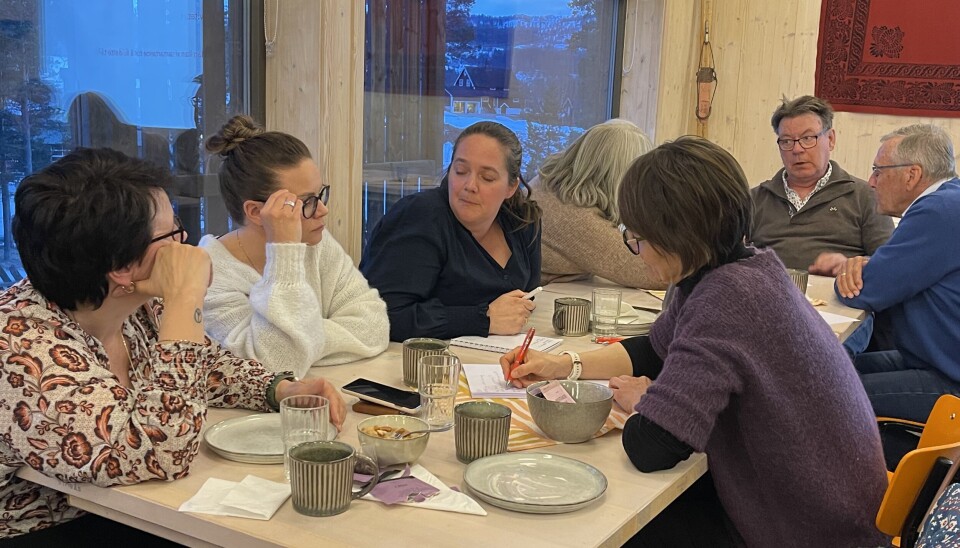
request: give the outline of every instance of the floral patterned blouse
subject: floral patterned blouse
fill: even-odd
[[[124,323],[122,332],[129,343],[132,389],[124,388],[109,370],[109,359],[102,344],[36,291],[26,279],[0,294],[0,413],[6,418],[0,421],[0,539],[38,530],[83,514],[68,505],[62,493],[14,477],[19,467],[26,465],[64,482],[87,482],[100,486],[123,485],[158,479],[168,481],[185,476],[198,451],[207,405],[268,410],[264,392],[275,375],[257,362],[236,358],[213,343],[157,342],[162,301],[152,300]]]

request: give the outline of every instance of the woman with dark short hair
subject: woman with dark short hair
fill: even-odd
[[[400,341],[410,337],[433,337],[446,339],[464,335],[516,334],[522,330],[535,306],[534,301],[522,298],[525,292],[538,287],[540,278],[540,208],[530,197],[530,190],[520,173],[522,149],[518,138],[510,129],[496,122],[481,121],[464,129],[454,143],[451,160],[439,186],[402,198],[373,228],[359,268],[387,302],[391,340]]]
[[[320,169],[302,140],[283,132],[267,131],[246,114],[231,118],[218,133],[207,140],[206,149],[222,157],[219,173],[220,190],[236,230],[220,236],[205,235],[198,244],[211,255],[215,276],[205,302],[208,333],[233,353],[278,368],[291,369],[302,376],[313,366],[336,365],[380,354],[389,345],[386,306],[355,266],[352,259],[327,230],[327,203],[333,189],[322,180]]]
[[[630,543],[640,546],[702,545],[791,546],[877,546],[889,541],[874,528],[874,520],[887,484],[879,437],[872,410],[852,364],[834,334],[792,282],[775,253],[743,246],[751,218],[751,202],[747,182],[737,161],[721,147],[697,137],[684,137],[660,146],[638,159],[626,173],[618,195],[625,244],[665,282],[676,284],[676,295],[647,336],[632,338],[583,355],[567,357],[530,351],[511,377],[517,386],[546,378],[577,377],[609,379],[619,406],[634,412],[625,425],[622,441],[630,461],[643,473],[671,468],[695,451],[706,452],[710,473],[641,531]],[[506,376],[517,351],[500,358]]]
[[[79,149],[23,180],[16,191],[13,232],[27,276],[0,296],[0,413],[6,413],[0,444],[0,504],[5,510],[0,523],[0,540],[30,534],[23,541],[38,545],[92,545],[79,536],[90,532],[100,542],[112,534],[69,526],[66,542],[45,529],[83,514],[67,504],[65,495],[14,476],[22,465],[65,482],[86,482],[101,486],[132,484],[150,480],[172,480],[186,475],[197,452],[208,406],[277,410],[279,400],[291,394],[321,394],[331,401],[332,421],[341,425],[346,407],[334,387],[320,378],[296,382],[290,374],[271,372],[257,362],[236,358],[205,338],[202,306],[211,275],[210,259],[203,250],[182,243],[187,239],[165,191],[172,179],[164,169],[109,149]]]

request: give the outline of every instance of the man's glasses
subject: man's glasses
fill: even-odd
[[[176,229],[170,232],[154,238],[150,242],[151,244],[160,241],[164,240],[169,238],[176,242],[183,243],[186,241],[187,233],[180,220],[177,216],[174,216],[174,220]]]
[[[795,139],[783,138],[777,140],[778,147],[784,151],[792,151],[797,143],[804,149],[809,149],[817,145],[819,136],[821,136],[831,128],[827,128],[816,134],[805,136]]]
[[[871,177],[878,177],[881,170],[885,169],[905,167],[916,165],[911,163],[906,163],[902,164],[882,165],[871,165]]]
[[[304,218],[312,218],[315,214],[318,207],[318,203],[322,202],[326,206],[329,199],[330,189],[330,185],[323,185],[319,192],[315,195],[311,195],[303,200],[303,206],[302,213]]]
[[[641,240],[635,237],[628,238],[627,229],[624,224],[620,224],[619,229],[621,232],[624,244],[631,252],[632,254],[636,255],[640,255],[640,242]]]

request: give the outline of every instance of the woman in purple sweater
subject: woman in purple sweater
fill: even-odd
[[[722,148],[700,138],[683,137],[641,156],[626,173],[618,195],[626,245],[666,282],[677,284],[676,296],[652,328],[649,337],[638,337],[582,355],[550,355],[531,351],[511,376],[515,384],[524,385],[545,378],[609,378],[619,405],[636,411],[624,428],[623,445],[632,463],[643,473],[672,467],[695,451],[706,452],[711,473],[631,540],[633,545],[742,545],[755,547],[822,546],[878,546],[890,540],[876,530],[873,522],[887,484],[879,437],[872,410],[852,364],[833,333],[791,281],[774,253],[745,247],[742,243],[751,219],[751,202],[746,178],[736,160]],[[500,359],[507,373],[515,351]]]

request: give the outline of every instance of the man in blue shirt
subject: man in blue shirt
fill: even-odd
[[[879,213],[902,217],[890,240],[869,257],[854,257],[847,260],[836,279],[835,291],[843,304],[871,312],[888,311],[894,331],[896,350],[858,354],[854,361],[877,415],[925,422],[937,398],[944,393],[960,394],[960,182],[957,178],[953,144],[944,129],[931,125],[918,124],[898,129],[882,138],[869,182],[876,191]]]

